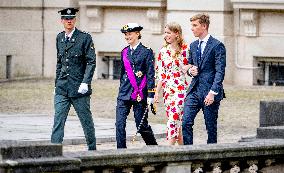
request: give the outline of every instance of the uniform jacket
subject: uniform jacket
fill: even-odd
[[[139,77],[135,75],[138,86],[139,86],[145,74],[147,79],[147,84],[145,88],[143,90],[143,100],[146,100],[147,96],[153,98],[154,96],[154,92],[149,92],[148,94],[148,90],[151,90],[155,88],[155,82],[154,75],[155,77],[154,62],[154,58],[153,51],[140,43],[134,51],[132,55],[130,53],[130,49],[128,45],[125,49],[128,48],[128,58],[134,71],[134,73],[141,71],[143,75]],[[128,78],[124,65],[123,59],[121,53],[121,69],[120,84],[118,96],[118,99],[125,100],[131,100],[131,95],[133,91],[133,88]]]
[[[65,31],[58,34],[56,39],[57,57],[56,74],[55,83],[56,91],[55,89],[56,94],[64,95],[71,97],[78,97],[92,94],[91,83],[94,72],[96,65],[96,58],[95,51],[91,35],[87,33],[81,31],[76,28],[72,36],[69,41],[70,42],[65,42]],[[77,93],[81,83],[87,83],[89,88],[88,92],[84,94]]]
[[[210,37],[207,43],[201,58],[201,62],[199,64],[198,61],[197,51],[199,43],[199,40],[194,41],[190,46],[189,63],[194,65],[198,67],[198,75],[193,78],[188,91],[188,95],[193,91],[198,91],[200,96],[205,97],[208,93],[211,90],[218,93],[214,99],[218,101],[222,100],[224,92],[223,89],[223,82],[225,74],[226,58],[226,50],[224,44],[219,41],[211,36]]]

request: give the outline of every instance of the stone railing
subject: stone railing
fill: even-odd
[[[17,173],[32,172],[36,173],[41,172],[72,172],[95,173],[100,172],[104,173],[113,172],[117,170],[130,173],[142,172],[147,173],[153,172],[166,173],[174,172],[181,173],[198,172],[223,173],[234,173],[243,172],[254,173],[258,172],[267,173],[284,173],[284,140],[277,139],[271,140],[263,140],[256,142],[247,142],[231,144],[218,144],[204,145],[182,146],[149,146],[138,149],[128,149],[74,152],[62,153],[62,145],[46,144],[47,145],[32,143],[21,143],[8,141],[0,143],[0,173]]]
[[[257,136],[252,139],[243,140],[244,142],[229,144],[217,144],[203,145],[181,146],[149,146],[138,149],[105,150],[99,151],[69,152],[63,153],[62,149],[62,145],[49,144],[45,144],[40,141],[36,142],[0,141],[0,173],[31,173],[48,172],[52,173],[67,172],[98,173],[122,172],[131,173],[141,172],[142,173],[199,173],[203,172],[216,173],[284,173],[284,119],[283,115],[284,107],[284,100],[277,101],[260,101],[260,126],[257,130]]]

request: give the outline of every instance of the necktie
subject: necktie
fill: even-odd
[[[67,35],[65,38],[65,43],[69,42],[69,38],[70,39]]]
[[[201,46],[203,42],[204,41],[200,41],[197,51],[198,61],[200,64],[202,56],[202,51]]]
[[[131,47],[130,54],[132,55],[134,51],[133,47],[132,49]]]

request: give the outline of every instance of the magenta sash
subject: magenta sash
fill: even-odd
[[[140,99],[139,98],[143,99],[143,93],[142,91],[143,89],[146,85],[146,76],[145,74],[142,80],[140,85],[138,87],[137,83],[136,78],[135,76],[129,60],[127,56],[128,48],[125,48],[122,53],[123,59],[124,64],[126,72],[127,72],[128,79],[130,80],[130,84],[132,85],[134,89],[131,95],[131,98],[138,101],[139,103]]]

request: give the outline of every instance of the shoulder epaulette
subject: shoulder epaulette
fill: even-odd
[[[149,47],[145,46],[145,48],[152,52],[154,51]]]
[[[87,34],[91,34],[89,32],[85,31],[81,31],[81,32]]]
[[[151,50],[151,48],[141,43],[140,44],[145,48]]]
[[[88,32],[86,31],[84,31],[77,29],[79,32],[80,33],[92,35]]]
[[[152,50],[150,47],[143,45],[146,49]]]
[[[59,33],[56,35],[58,36],[64,33],[64,31],[63,31]]]
[[[156,92],[156,88],[152,88],[154,89],[148,89],[149,94],[151,92]]]
[[[122,51],[128,48],[130,46],[127,46],[123,48]]]

